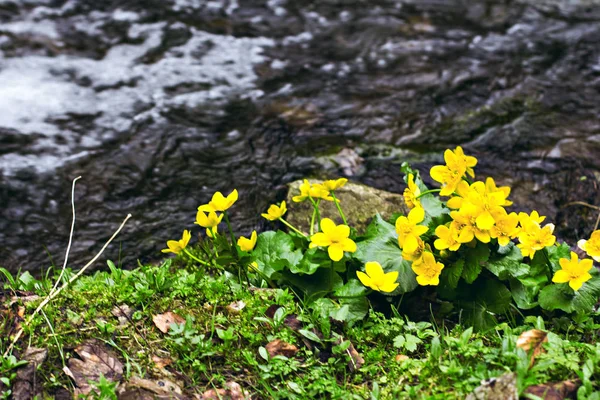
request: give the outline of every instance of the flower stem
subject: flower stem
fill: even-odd
[[[344,225],[348,225],[346,218],[341,208],[339,201],[336,197],[333,191],[332,190],[331,195],[332,197],[340,215],[344,224]]]
[[[235,258],[237,258],[237,251],[236,247],[235,238],[226,210],[225,212],[224,210],[223,214],[230,233],[231,239],[231,246],[232,252]]]
[[[199,259],[193,255],[186,249],[184,248],[183,250],[186,254],[187,255],[194,260],[203,265],[207,266],[210,265],[206,262]]]
[[[437,192],[441,192],[441,189],[430,189],[432,190],[428,190],[424,192],[423,192],[417,196],[416,195],[416,199],[418,199],[428,194]]]
[[[286,221],[281,217],[280,216],[279,221],[280,221],[289,228],[295,232],[306,238],[307,236],[300,231],[292,225]]]
[[[309,197],[310,200],[313,206],[313,212],[311,220],[310,233],[311,237],[314,233],[315,217],[317,218],[319,226],[320,226],[320,219],[321,221],[319,210],[318,208],[320,200],[316,201],[311,197]]]

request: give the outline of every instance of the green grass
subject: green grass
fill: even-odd
[[[410,321],[394,312],[388,316],[373,311],[361,322],[348,326],[312,312],[290,291],[278,289],[254,289],[238,285],[236,277],[208,274],[179,258],[156,266],[142,266],[129,272],[110,265],[109,270],[82,277],[64,291],[36,317],[17,347],[16,356],[29,345],[49,349],[49,358],[36,371],[47,398],[51,398],[60,390],[74,391],[74,385],[62,370],[65,361],[74,356],[75,346],[95,338],[112,347],[124,365],[125,380],[134,375],[149,379],[161,379],[165,375],[154,367],[153,356],[173,360],[166,369],[188,395],[222,387],[229,381],[235,381],[255,398],[320,398],[353,399],[424,398],[463,399],[479,385],[481,380],[499,376],[507,372],[516,372],[518,389],[522,392],[530,385],[573,379],[581,380],[580,398],[597,399],[600,379],[600,344],[595,343],[600,325],[600,316],[595,314],[585,322],[576,323],[566,318],[546,320],[529,316],[521,327],[505,322],[482,335],[456,321]],[[35,279],[26,274],[11,280],[6,277],[0,326],[1,350],[3,354],[9,343],[8,334],[13,327],[9,318],[11,290],[26,290],[45,297],[52,286],[52,281]],[[515,346],[519,334],[533,328],[548,330],[548,344],[530,369],[530,355]],[[187,319],[184,324],[173,326],[169,334],[163,334],[153,325],[152,316],[171,311]],[[294,357],[269,356],[264,347],[275,338],[293,344],[300,349]],[[0,377],[5,395],[14,380],[18,357],[1,358]],[[135,311],[125,326],[120,327],[118,319],[111,312],[115,306],[126,304]],[[348,344],[353,344],[365,363],[354,372]],[[96,385],[103,391],[99,398],[110,398],[115,386],[105,381]],[[242,301],[246,304],[239,314],[228,311],[227,306],[235,301]],[[39,300],[25,304],[27,316],[39,305]],[[63,279],[73,276],[69,271]]]

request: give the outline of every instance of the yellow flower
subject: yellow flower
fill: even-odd
[[[494,215],[494,218],[496,222],[494,226],[490,229],[490,237],[498,239],[498,243],[502,246],[506,246],[511,240],[518,236],[520,230],[518,227],[519,219],[517,214],[513,212],[509,214],[501,207],[501,211]]]
[[[365,265],[366,274],[361,271],[357,271],[357,275],[362,284],[374,290],[382,292],[393,292],[399,284],[396,282],[399,273],[396,271],[385,273],[379,262],[367,262]]]
[[[465,156],[462,149],[459,145],[454,151],[448,149],[444,153],[445,166],[435,166],[431,168],[430,173],[432,179],[442,184],[441,196],[449,196],[454,192],[466,173],[474,177],[473,167],[477,164],[477,160],[475,157]]]
[[[330,201],[333,201],[333,198],[329,195],[329,191],[320,184],[315,184],[311,185],[307,179],[304,179],[304,182],[300,186],[300,195],[292,197],[293,202],[301,202],[305,200],[310,197],[314,199],[315,198],[319,198]]]
[[[396,231],[398,234],[398,242],[400,247],[405,251],[409,253],[414,253],[418,247],[418,243],[417,239],[423,234],[427,232],[428,228],[425,226],[417,225],[424,220],[425,213],[422,207],[416,207],[411,210],[407,216],[401,216],[396,220],[395,227]]]
[[[513,202],[508,200],[507,199],[510,194],[511,190],[512,189],[508,186],[497,187],[495,182],[493,178],[489,177],[488,176],[485,183],[487,192],[490,193],[501,192],[504,196],[505,200],[504,204],[501,205],[505,206],[509,206],[513,204]]]
[[[236,189],[235,189],[225,198],[221,192],[215,192],[211,200],[208,204],[202,205],[198,208],[199,211],[212,212],[221,211],[225,211],[231,207],[238,199],[238,193]]]
[[[422,262],[417,264],[413,263],[412,268],[417,275],[416,279],[419,285],[425,286],[426,285],[439,285],[439,276],[444,266],[441,262],[436,262],[435,258],[433,254],[429,252],[425,252],[422,258]]]
[[[419,187],[415,184],[414,179],[414,174],[409,174],[407,179],[407,183],[408,187],[404,190],[403,195],[405,202],[409,209],[417,207],[421,207],[420,201],[419,201],[418,197],[421,193]]]
[[[211,228],[206,228],[206,232],[207,236],[214,239],[218,233],[217,226],[215,226]]]
[[[241,250],[245,252],[247,252],[253,250],[256,244],[257,238],[257,232],[253,231],[249,240],[248,238],[242,236],[238,239],[237,243]]]
[[[164,253],[172,253],[179,254],[188,244],[191,238],[191,233],[187,229],[183,231],[182,239],[178,241],[172,240],[168,241],[167,244],[168,248],[160,250]]]
[[[346,184],[348,180],[345,178],[340,178],[336,180],[327,180],[322,183],[323,188],[324,188],[329,192],[336,190],[342,187]]]
[[[273,204],[268,208],[267,213],[263,213],[260,215],[268,220],[273,221],[280,219],[278,218],[280,218],[287,212],[286,203],[285,201],[282,201],[280,206]]]
[[[600,262],[600,230],[595,230],[591,235],[589,240],[582,239],[578,241],[578,247],[586,252],[588,256],[592,257],[595,261]]]
[[[540,224],[544,221],[546,217],[544,216],[540,216],[538,212],[534,210],[533,210],[530,215],[527,214],[523,212],[518,213],[520,223],[522,227],[524,227],[529,224],[533,222],[534,223]]]
[[[219,217],[213,210],[207,214],[203,211],[198,211],[196,217],[195,223],[203,227],[208,228],[212,228],[217,226],[221,221],[223,217],[222,213]]]
[[[504,205],[506,200],[504,192],[500,191],[492,192],[488,192],[486,185],[482,182],[478,181],[471,185],[466,202],[476,207],[474,211],[477,215],[476,220],[477,227],[482,230],[489,230],[496,223],[494,215],[502,213],[503,210],[502,205]],[[460,208],[465,207],[465,203]]]
[[[444,225],[440,225],[436,228],[435,233],[438,238],[434,243],[434,247],[438,250],[444,250],[457,251],[461,245],[461,243],[457,241],[458,233],[451,226],[450,228]]]
[[[456,240],[460,243],[470,243],[475,237],[480,241],[484,243],[489,243],[491,239],[490,236],[489,231],[480,229],[477,225],[477,218],[478,216],[476,207],[468,203],[463,205],[459,211],[454,211],[450,213],[453,220],[451,224],[450,229],[454,230],[458,235]]]
[[[342,259],[345,251],[353,253],[357,248],[355,242],[349,238],[350,228],[346,225],[340,225],[336,226],[332,220],[328,218],[323,218],[321,221],[321,232],[314,234],[311,238],[310,248],[321,246],[322,247],[328,247],[328,253],[331,260],[338,261]]]
[[[425,244],[421,238],[417,236],[417,248],[413,251],[409,252],[405,250],[403,250],[401,254],[403,259],[408,260],[406,261],[411,261],[414,263],[419,263],[425,251]]]
[[[516,246],[521,249],[521,252],[524,257],[528,256],[533,259],[535,252],[541,250],[546,247],[551,246],[555,243],[556,238],[553,234],[554,228],[554,224],[547,224],[542,228],[539,223],[532,220],[528,217],[520,222],[522,227],[518,237],[520,243]]]
[[[576,291],[580,289],[583,283],[593,278],[589,272],[593,267],[593,261],[590,259],[586,259],[579,261],[576,253],[571,251],[571,260],[562,257],[559,262],[562,269],[557,271],[554,275],[552,281],[556,283],[564,283],[568,282],[571,288]]]
[[[458,184],[455,190],[456,196],[451,197],[447,202],[447,206],[452,209],[460,209],[464,201],[468,196],[470,192],[471,188],[466,181],[462,180]]]

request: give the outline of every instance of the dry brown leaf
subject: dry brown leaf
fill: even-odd
[[[164,333],[168,333],[171,324],[175,323],[176,324],[181,324],[185,322],[185,319],[174,313],[170,311],[163,314],[153,315],[153,321],[155,325],[160,331]]]
[[[22,354],[22,359],[28,361],[28,364],[22,367],[17,370],[17,375],[12,387],[12,398],[15,400],[26,400],[31,399],[37,396],[41,398],[41,385],[37,381],[37,367],[43,363],[47,358],[49,350],[41,348],[30,347]]]
[[[547,400],[559,400],[575,398],[578,389],[582,384],[578,381],[563,381],[565,382],[560,382],[537,385],[528,387],[525,391],[525,394],[531,394]]]
[[[246,303],[240,300],[241,301],[237,301],[233,302],[226,307],[226,310],[232,315],[238,315],[242,312],[240,311],[245,308],[246,304]]]
[[[173,363],[172,359],[166,358],[161,358],[157,356],[153,356],[152,359],[152,360],[157,368],[161,369]]]
[[[407,356],[402,354],[397,354],[395,358],[395,361],[400,363],[410,359],[411,358]]]
[[[133,314],[134,310],[126,304],[120,304],[122,305],[117,305],[112,309],[111,314],[119,319],[119,327],[123,327],[129,324],[131,318]]]
[[[277,339],[265,345],[265,348],[271,357],[277,356],[278,355],[282,355],[286,357],[294,357],[299,350],[296,346],[283,341],[279,339]]]
[[[201,399],[206,400],[245,400],[250,398],[241,387],[237,382],[230,381],[225,384],[226,389],[211,389],[207,391],[202,395]]]
[[[109,348],[103,344],[92,341],[81,345],[75,348],[75,351],[82,359],[72,358],[68,360],[68,366],[64,367],[63,371],[74,380],[81,393],[85,394],[89,394],[91,388],[88,381],[98,381],[102,374],[108,381],[119,382],[123,375],[123,365]]]
[[[348,367],[352,373],[359,369],[364,365],[365,360],[355,348],[351,342],[346,350],[346,352],[350,358],[348,363]],[[345,341],[342,338],[338,338],[335,343],[335,345],[339,345]]]
[[[516,346],[524,350],[529,353],[531,351],[530,367],[534,364],[536,358],[540,353],[544,351],[543,347],[543,343],[546,343],[548,341],[547,336],[547,332],[540,330],[536,329],[532,329],[522,333],[517,340]]]

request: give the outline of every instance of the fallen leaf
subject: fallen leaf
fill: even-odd
[[[467,396],[466,400],[518,400],[518,393],[516,379],[516,374],[512,373],[507,373],[496,378],[487,379],[481,381],[481,385],[474,390],[475,391]]]
[[[129,324],[131,318],[133,314],[134,310],[126,304],[117,305],[112,309],[111,314],[119,319],[119,327],[123,327]]]
[[[350,358],[348,363],[348,367],[352,373],[359,369],[364,365],[365,360],[355,348],[351,342],[346,350],[346,352]],[[340,345],[345,341],[341,338],[338,338],[335,343],[335,345]]]
[[[575,398],[578,388],[581,386],[581,382],[577,381],[563,381],[565,382],[560,382],[537,385],[528,387],[525,391],[525,394],[531,394],[547,400],[559,400]]]
[[[31,399],[37,396],[41,398],[42,397],[41,386],[37,381],[37,369],[47,358],[49,350],[41,348],[30,347],[22,354],[21,359],[28,361],[28,364],[18,369],[16,377],[12,387],[12,399],[17,400],[26,400]]]
[[[226,307],[226,310],[232,315],[239,315],[242,309],[244,309],[246,305],[246,303],[240,300],[241,301],[237,301],[233,302]]]
[[[529,353],[531,350],[530,368],[534,363],[536,358],[540,353],[544,351],[542,344],[548,342],[547,336],[547,332],[540,330],[536,329],[532,329],[522,333],[517,340],[516,346],[524,350]]]
[[[157,368],[163,368],[171,364],[172,364],[172,360],[167,358],[161,358],[153,355],[152,360]]]
[[[403,354],[399,354],[395,356],[395,361],[400,363],[410,359],[411,358]]]
[[[286,357],[294,357],[299,350],[296,346],[283,341],[279,339],[275,339],[277,340],[272,341],[265,346],[265,348],[271,357],[277,356],[278,355],[282,355]]]
[[[244,400],[250,398],[241,387],[238,383],[231,381],[225,383],[225,389],[211,389],[203,393],[201,399],[206,400]]]
[[[169,331],[171,324],[175,323],[177,324],[181,324],[185,322],[185,319],[174,313],[170,311],[163,314],[153,315],[153,321],[155,325],[161,332],[166,333]]]
[[[75,348],[75,351],[82,359],[73,358],[69,359],[63,370],[68,376],[72,378],[82,394],[89,394],[92,388],[88,382],[91,381],[97,382],[102,374],[108,381],[119,382],[123,376],[123,365],[109,347],[93,341],[81,345]]]

